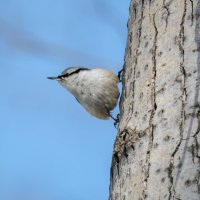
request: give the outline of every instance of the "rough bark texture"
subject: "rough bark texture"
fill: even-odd
[[[200,89],[200,0],[132,0],[130,7],[130,15],[128,23],[128,34],[127,45],[125,55],[125,61],[123,83],[123,90],[120,103],[120,120],[118,132],[115,142],[111,169],[110,192],[109,200],[140,200],[144,199],[155,200],[171,199],[190,200],[200,200],[200,99],[199,95]]]

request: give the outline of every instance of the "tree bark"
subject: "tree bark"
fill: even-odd
[[[128,23],[128,32],[123,79],[123,89],[120,104],[120,122],[113,152],[110,182],[110,200],[161,200],[165,199],[200,200],[200,99],[199,95],[200,89],[200,0],[132,0],[130,7],[130,15]]]

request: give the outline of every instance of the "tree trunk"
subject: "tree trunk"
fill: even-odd
[[[152,200],[176,199],[185,200],[200,200],[200,99],[199,95],[200,89],[200,0],[132,0],[130,7],[130,15],[128,25],[128,34],[127,45],[125,55],[125,60],[123,80],[123,90],[120,102],[120,120],[118,132],[114,146],[111,170],[110,189],[110,200],[141,200],[145,199]]]

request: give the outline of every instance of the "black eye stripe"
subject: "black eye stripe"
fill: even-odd
[[[91,70],[87,68],[80,68],[74,71],[75,72],[68,73],[61,75],[58,76],[58,78],[63,78],[68,77],[72,75],[80,72],[80,71],[87,70]]]

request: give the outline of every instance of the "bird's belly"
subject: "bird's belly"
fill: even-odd
[[[88,112],[92,115],[96,117],[101,119],[105,119],[109,118],[109,112],[105,105],[105,104],[100,103],[100,102],[95,100],[90,97],[91,98],[83,97],[81,98],[78,99],[78,100],[80,103],[86,110]]]

